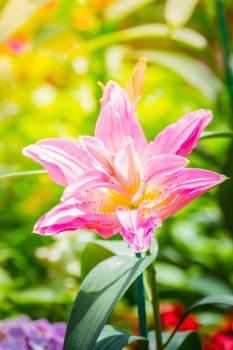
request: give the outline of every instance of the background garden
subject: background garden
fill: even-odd
[[[92,135],[100,106],[101,91],[96,81],[105,83],[110,79],[125,85],[138,58],[144,56],[149,60],[143,96],[138,106],[138,117],[150,141],[160,130],[183,115],[200,108],[212,109],[215,118],[207,130],[220,131],[218,136],[202,139],[190,158],[193,167],[201,167],[223,173],[233,179],[233,144],[230,136],[233,126],[233,81],[231,73],[232,58],[230,53],[233,43],[233,1],[197,0],[88,0],[7,0],[2,0],[0,7],[0,175],[24,171],[41,169],[38,164],[22,155],[22,148],[43,138],[60,137],[75,139],[80,135]],[[33,175],[1,177],[0,185],[0,320],[25,314],[34,319],[44,317],[52,322],[65,321],[80,284],[89,271],[99,262],[123,249],[121,244],[104,241],[92,232],[69,232],[52,238],[31,234],[35,221],[58,202],[63,189],[53,183],[46,174]],[[165,222],[162,228],[156,231],[159,248],[157,267],[164,329],[171,330],[183,309],[202,297],[218,294],[232,294],[233,284],[232,260],[233,252],[233,182],[229,181],[219,188],[206,194]],[[233,325],[230,314],[211,310],[199,312],[188,324],[186,328],[199,329],[204,336]],[[135,288],[131,287],[113,313],[110,322],[134,332],[138,332]],[[225,24],[230,32],[228,37]]]

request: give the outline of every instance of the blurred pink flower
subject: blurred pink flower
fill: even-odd
[[[18,55],[19,55],[28,51],[31,45],[29,39],[26,37],[22,35],[17,35],[15,36],[10,38],[5,42],[6,46],[9,50],[11,54]]]
[[[197,144],[200,133],[212,119],[212,113],[207,110],[200,110],[182,117],[178,122],[167,127],[152,142],[148,143],[141,127],[135,116],[134,109],[142,91],[142,75],[145,69],[140,66],[133,73],[139,76],[131,78],[131,93],[128,98],[126,91],[114,82],[109,82],[104,89],[100,114],[95,129],[95,136],[81,136],[79,145],[72,141],[63,139],[46,139],[24,148],[23,153],[32,158],[46,168],[51,178],[57,183],[65,187],[60,203],[38,221],[33,229],[38,234],[49,235],[79,229],[89,229],[99,233],[102,237],[107,238],[120,233],[136,252],[145,251],[149,249],[154,228],[162,225],[163,221],[209,189],[225,181],[225,176],[211,171],[200,169],[184,168],[188,163],[186,157]]]

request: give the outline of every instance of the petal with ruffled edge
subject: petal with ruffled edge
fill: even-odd
[[[129,100],[125,91],[117,84],[113,82],[109,82],[106,86],[104,90],[100,115],[96,124],[95,136],[103,141],[106,147],[112,152],[116,153],[122,148],[127,141],[127,137],[131,137],[134,141],[136,150],[140,153],[143,152],[147,144],[146,138],[142,129],[134,114],[133,108]]]
[[[68,199],[72,197],[78,197],[80,192],[83,191],[92,190],[97,188],[104,189],[108,189],[106,188],[112,189],[121,193],[122,193],[126,192],[124,190],[117,182],[114,178],[110,177],[104,173],[99,171],[93,170],[94,171],[89,171],[82,175],[78,177],[74,183],[72,183],[66,187],[61,199],[63,201]]]
[[[144,205],[145,207],[144,216],[160,217],[164,220],[173,214],[210,189],[225,181],[227,178],[223,175],[210,171],[202,169],[185,168],[171,175],[160,178],[148,184],[145,195],[145,201]]]
[[[108,238],[120,231],[120,224],[117,216],[114,210],[117,204],[114,199],[106,193],[99,190],[97,191],[90,191],[87,193],[80,194],[79,200],[72,198],[59,204],[41,218],[39,219],[34,228],[34,232],[44,235],[52,235],[67,231],[72,231],[80,229],[89,229],[95,231],[105,238]]]
[[[45,139],[38,142],[34,144],[28,146],[23,149],[23,154],[33,159],[47,169],[50,177],[57,183],[63,186],[73,182],[77,177],[77,176],[82,174],[90,168],[90,161],[88,156],[85,150],[77,146],[73,141],[58,138],[56,139]]]
[[[142,208],[140,208],[133,210],[117,210],[117,215],[122,226],[120,232],[126,242],[129,243],[132,248],[135,252],[141,252],[146,251],[150,248],[152,235],[153,235],[153,228],[157,226],[161,226],[161,220],[159,219],[156,221],[150,217],[144,220],[141,218]]]
[[[186,156],[191,153],[192,149],[197,145],[199,137],[203,129],[209,124],[212,119],[212,115],[211,111],[207,110],[198,110],[183,117],[179,119],[176,123],[172,124],[166,128],[160,133],[156,137],[154,141],[149,144],[146,153],[148,157],[155,155],[172,153],[177,155]]]

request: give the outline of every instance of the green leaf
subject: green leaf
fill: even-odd
[[[129,287],[134,281],[154,260],[154,256],[150,256],[140,259],[135,257],[123,256],[114,256],[100,263],[90,272],[81,285],[69,318],[65,340],[64,350],[93,350],[94,346],[99,335],[111,313],[114,307]]]
[[[107,249],[97,244],[94,243],[96,242],[90,242],[92,243],[88,243],[86,247],[83,251],[81,257],[81,280],[83,280],[94,267],[101,262],[106,259],[114,255]]]
[[[197,4],[199,0],[168,0],[166,1],[165,10],[165,17],[166,21],[170,26],[175,27],[179,27],[184,25],[190,19]]]
[[[95,239],[90,243],[98,245],[110,251],[112,254],[117,255],[124,255],[133,256],[135,255],[128,245],[127,244],[123,239],[119,240],[109,240],[99,239]],[[151,255],[153,255],[155,260],[158,253],[158,243],[154,236],[153,235],[150,250]]]
[[[171,334],[167,341],[165,342],[165,346],[166,346],[171,342],[177,331],[180,326],[189,314],[200,309],[200,308],[212,306],[225,306],[232,307],[233,309],[233,296],[229,295],[215,295],[217,296],[212,296],[204,298],[194,304],[188,309],[185,312],[182,316],[173,332]]]
[[[94,350],[120,350],[131,343],[138,342],[140,343],[140,349],[147,349],[148,342],[147,339],[140,336],[134,336],[118,328],[116,328],[110,325],[106,325],[100,335],[94,348]]]
[[[125,255],[134,256],[134,254],[130,248],[128,247],[126,243],[123,239],[119,240],[103,240],[97,239],[92,242],[92,243],[100,246],[110,251],[112,254],[117,255]]]
[[[203,132],[200,137],[199,140],[203,140],[213,138],[231,137],[229,138],[233,137],[233,132],[229,130],[224,131],[224,130],[222,131],[215,131]]]
[[[129,248],[127,244],[123,239],[119,240],[114,240],[94,239],[88,243],[86,247],[82,253],[81,260],[81,280],[83,280],[86,276],[97,264],[106,259],[114,255],[120,255],[133,256],[135,255],[131,249]],[[156,258],[158,251],[158,244],[155,238],[153,236],[150,250],[151,254]]]
[[[183,332],[180,332],[176,333],[172,340],[170,342],[164,349],[169,350],[202,350],[202,347],[201,342],[199,337],[196,333],[187,331]]]
[[[107,20],[114,21],[120,20],[126,17],[132,13],[139,10],[143,7],[154,1],[155,0],[133,0],[135,1],[129,0],[121,0],[111,3],[110,3],[109,7],[108,5],[105,11],[105,17]]]
[[[142,39],[149,38],[159,38],[175,41],[198,49],[202,49],[206,47],[207,43],[206,38],[199,33],[195,31],[188,28],[179,28],[172,31],[166,24],[147,24],[134,27],[123,30],[100,36],[88,41],[88,43],[84,43],[80,46],[75,49],[71,52],[71,56],[76,56],[77,54],[84,53],[97,50],[103,47],[110,46],[115,44],[129,41]]]
[[[181,76],[184,80],[192,86],[196,88],[205,96],[212,101],[216,99],[219,93],[223,86],[222,82],[218,78],[209,68],[200,61],[192,57],[183,54],[175,53],[167,51],[156,51],[148,50],[146,51],[141,51],[137,53],[137,56],[145,56],[149,61],[159,65],[166,68],[170,69]]]

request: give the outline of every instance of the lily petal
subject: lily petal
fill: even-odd
[[[159,179],[152,184],[150,184],[151,188],[145,197],[149,200],[145,206],[152,209],[156,214],[164,220],[169,216],[173,214],[207,191],[223,182],[227,179],[225,176],[208,170],[200,169],[185,168],[171,175]]]
[[[186,158],[177,155],[169,154],[164,154],[166,155],[155,156],[150,158],[146,164],[144,168],[144,173],[145,181],[147,182],[154,178],[171,174],[185,167],[189,162]]]
[[[133,141],[129,140],[126,146],[119,152],[117,154],[115,158],[114,163],[115,177],[128,194],[133,195],[138,191],[140,185],[141,171],[141,167],[139,159],[136,151],[134,148]]]
[[[38,220],[34,227],[34,232],[39,234],[46,235],[58,234],[58,233],[66,231],[71,231],[76,230],[82,227],[84,223],[81,217],[85,214],[78,208],[76,201],[74,199],[70,199],[70,200],[59,204],[52,209]]]
[[[95,136],[103,141],[106,147],[112,152],[117,153],[127,142],[127,137],[131,137],[135,143],[135,147],[139,153],[144,151],[147,143],[144,133],[134,114],[133,107],[130,102],[125,91],[117,84],[113,82],[109,82],[106,86],[104,91],[100,115],[96,125]]]
[[[172,124],[159,133],[153,142],[149,144],[148,150],[150,155],[168,154],[168,153],[186,156],[191,153],[192,149],[197,145],[199,137],[203,129],[209,124],[212,119],[212,115],[211,111],[207,110],[198,110],[179,119],[176,123]]]
[[[117,215],[112,211],[108,211],[104,212],[97,208],[110,208],[114,203],[105,196],[101,197],[101,193],[98,193],[98,198],[95,199],[95,196],[85,196],[82,202],[72,198],[59,204],[39,219],[34,228],[34,232],[44,235],[52,235],[67,231],[72,231],[80,229],[89,229],[95,231],[105,238],[108,238],[115,234],[119,231],[120,224]],[[103,198],[105,199],[105,203],[103,205]]]
[[[23,149],[23,154],[33,159],[47,169],[50,177],[57,183],[63,186],[73,182],[77,177],[78,175],[82,174],[89,169],[90,165],[89,158],[86,151],[77,146],[73,141],[62,139],[58,139],[45,139],[40,141],[35,144],[30,145]]]
[[[113,171],[112,166],[112,156],[101,140],[95,137],[87,136],[81,136],[80,139],[81,145],[84,150],[88,153],[90,160],[91,163],[93,167],[94,168],[108,174],[112,174]]]
[[[153,234],[153,229],[156,225],[154,221],[153,221],[151,217],[145,220],[141,219],[142,208],[139,208],[135,210],[118,210],[117,215],[122,226],[121,230],[120,232],[126,242],[130,244],[132,248],[135,252],[141,252],[146,251],[150,248],[151,242],[151,238]],[[161,226],[161,220],[157,220],[157,226]]]
[[[72,197],[76,197],[79,196],[80,192],[83,191],[87,191],[92,190],[96,188],[101,188],[99,189],[108,188],[113,189],[121,193],[124,192],[124,191],[119,184],[104,173],[99,171],[93,170],[79,176],[74,183],[72,183],[66,187],[61,199],[63,201],[68,199]]]

